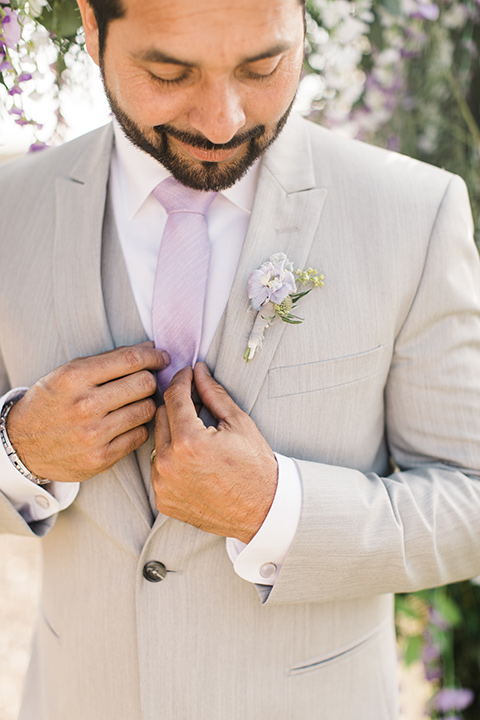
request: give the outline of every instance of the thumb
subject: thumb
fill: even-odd
[[[214,380],[204,362],[199,362],[195,364],[194,373],[194,382],[199,396],[202,402],[217,421],[226,421],[229,425],[236,415],[242,411],[221,385]]]

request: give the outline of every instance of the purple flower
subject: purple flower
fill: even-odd
[[[400,150],[400,141],[399,137],[395,135],[390,135],[387,141],[387,145],[388,149],[397,152],[401,151]]]
[[[460,711],[468,707],[472,702],[474,698],[474,694],[471,689],[461,688],[442,688],[437,694],[434,699],[433,704],[434,708],[443,713],[447,713],[453,711]]]
[[[438,667],[427,666],[425,669],[425,677],[427,681],[431,682],[435,680],[440,680],[442,677],[442,669]]]
[[[441,656],[441,652],[439,647],[434,644],[427,643],[424,647],[422,654],[423,661],[427,664],[432,663],[438,660]]]
[[[0,72],[4,71],[5,70],[11,70],[12,68],[11,64],[8,61],[6,57],[5,47],[0,41]]]
[[[12,107],[8,112],[9,114],[14,115],[21,116],[23,115],[23,111],[19,108],[15,107]]]
[[[21,35],[21,26],[19,22],[17,13],[9,8],[4,8],[5,16],[2,20],[1,25],[1,32],[3,41],[7,47],[14,48],[17,46]]]
[[[29,121],[24,118],[25,117],[21,117],[17,119],[16,118],[15,123],[22,127],[29,124]]]
[[[21,82],[25,82],[31,80],[33,77],[31,73],[25,72],[23,73],[22,73],[18,76],[17,81],[19,83]]]
[[[280,304],[287,296],[296,291],[296,285],[294,277],[291,271],[292,267],[287,258],[283,253],[279,253],[273,256],[258,269],[253,271],[250,276],[248,282],[248,296],[252,301],[253,308],[258,311],[262,305],[269,301],[275,304]]]
[[[416,19],[434,21],[438,19],[439,15],[439,9],[437,5],[433,3],[418,3],[416,9],[410,13],[410,17]]]
[[[429,614],[429,620],[431,624],[435,626],[444,631],[450,629],[451,625],[446,619],[438,610],[431,608]]]
[[[21,88],[17,86],[13,86],[8,92],[11,96],[18,94],[22,94],[22,92],[23,92]]]
[[[48,148],[49,146],[44,142],[40,141],[36,141],[30,146],[29,151],[30,152],[37,152]]]

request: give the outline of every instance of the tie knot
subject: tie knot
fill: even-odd
[[[168,214],[179,212],[195,213],[205,215],[210,205],[213,201],[217,193],[192,189],[183,185],[170,176],[159,184],[153,191],[153,195],[162,205]]]

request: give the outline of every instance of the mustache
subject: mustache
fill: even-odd
[[[260,137],[265,134],[266,129],[264,125],[258,125],[243,133],[234,136],[228,143],[218,144],[212,142],[203,136],[179,130],[167,124],[154,126],[154,131],[162,138],[169,135],[182,142],[193,147],[208,151],[215,150],[229,150],[234,149],[249,141]]]

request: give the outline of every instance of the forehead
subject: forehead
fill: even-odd
[[[248,46],[253,50],[258,46],[259,51],[275,42],[293,41],[297,38],[299,30],[303,32],[303,11],[299,0],[122,0],[125,13],[122,19],[111,21],[122,33],[130,47],[134,45],[160,45],[169,49],[181,49],[183,56],[190,51],[214,49],[218,53],[222,47],[229,52]]]

